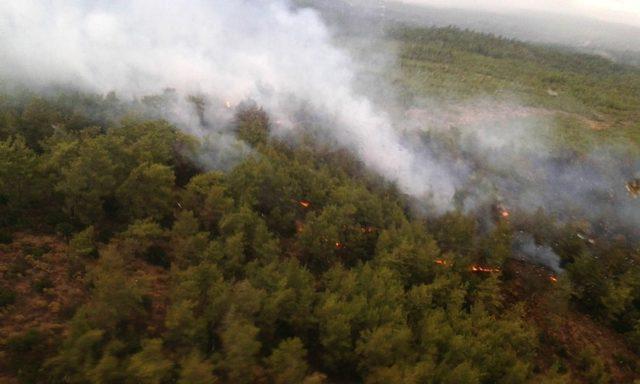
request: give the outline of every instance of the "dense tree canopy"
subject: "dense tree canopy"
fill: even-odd
[[[62,281],[78,283],[84,298],[61,311],[64,333],[33,329],[0,342],[0,369],[25,383],[309,383],[352,382],[377,383],[560,383],[573,381],[608,382],[610,372],[594,350],[567,351],[556,333],[555,316],[536,321],[533,302],[556,316],[570,318],[587,315],[626,338],[628,345],[640,353],[640,255],[633,245],[614,240],[589,244],[575,237],[577,223],[557,223],[543,212],[512,219],[482,220],[459,211],[432,218],[411,211],[411,202],[391,185],[374,177],[348,154],[297,136],[295,145],[270,137],[267,113],[252,105],[238,109],[234,129],[253,151],[228,172],[203,170],[192,153],[198,142],[164,121],[146,118],[144,107],[121,104],[113,94],[103,97],[64,92],[55,96],[4,96],[0,97],[0,241],[8,244],[23,232],[56,235],[70,271],[49,284],[38,285],[45,295]],[[511,245],[517,231],[526,229],[561,255],[566,274],[514,263]],[[0,310],[7,314],[19,299],[11,286],[27,273],[24,263],[38,265],[37,250],[30,249],[1,274]],[[461,34],[474,51],[489,57],[522,55],[517,44],[508,41],[476,40]],[[424,39],[407,30],[399,38],[426,45]],[[615,76],[615,68],[594,61],[595,70]],[[453,32],[443,29],[435,37],[446,42]],[[630,376],[639,374],[640,367],[627,363]],[[571,67],[573,63],[559,58],[558,65]],[[544,306],[550,296],[555,306]]]

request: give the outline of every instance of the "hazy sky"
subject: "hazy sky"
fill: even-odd
[[[591,17],[607,21],[628,24],[640,27],[640,0],[507,0],[399,0],[408,3],[431,5],[446,7],[458,7],[497,11],[530,10],[546,11]]]

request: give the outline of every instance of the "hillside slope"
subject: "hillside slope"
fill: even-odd
[[[166,121],[154,119],[148,110],[173,107],[167,93],[129,102],[111,95],[91,95],[68,90],[38,91],[5,92],[0,99],[0,362],[0,380],[24,383],[457,383],[632,383],[640,377],[640,250],[633,230],[573,215],[507,206],[495,193],[473,207],[436,214],[425,208],[426,202],[407,195],[369,169],[348,150],[313,130],[322,121],[301,118],[290,136],[272,135],[278,124],[261,107],[249,102],[237,106],[229,129],[251,150],[225,170],[207,170],[198,155],[215,150],[208,138],[191,137]],[[399,86],[402,106],[417,108],[401,112],[429,126],[446,124],[443,135],[422,131],[408,138],[451,150],[453,160],[468,156],[454,139],[457,131],[448,127],[543,115],[553,117],[556,149],[572,154],[557,163],[589,163],[581,156],[602,141],[624,154],[638,150],[639,70],[601,59],[454,29],[415,29],[399,27],[384,42],[401,48],[399,67],[383,77]],[[525,234],[536,252],[554,253],[559,265],[524,255],[520,244]],[[436,114],[423,112],[418,100],[436,95],[449,104]],[[484,95],[492,98],[488,112],[472,103]],[[187,100],[199,111],[209,104],[195,96]]]

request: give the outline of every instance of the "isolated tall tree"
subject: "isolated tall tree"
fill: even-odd
[[[82,142],[75,157],[71,157],[69,163],[63,164],[60,173],[60,177],[55,187],[56,191],[62,193],[64,200],[64,208],[67,214],[73,219],[84,225],[91,225],[103,219],[105,213],[103,206],[107,198],[113,195],[119,181],[119,167],[107,144],[107,140],[101,138]]]
[[[216,384],[218,381],[213,372],[214,368],[212,363],[204,359],[197,353],[193,353],[184,359],[181,365],[180,376],[178,380],[178,384]]]
[[[297,338],[283,340],[267,359],[269,372],[275,384],[302,384],[309,368],[306,361],[307,353],[301,340]]]
[[[44,185],[40,182],[42,181],[38,174],[38,159],[36,155],[32,150],[28,148],[24,139],[18,137],[0,141],[0,207],[6,214],[10,212],[17,212],[35,204],[42,193]],[[3,220],[8,217],[0,218],[0,226]]]
[[[245,319],[231,314],[227,319],[224,329],[222,330],[221,337],[224,355],[222,364],[227,375],[229,382],[241,384],[248,384],[253,382],[258,368],[259,368],[257,357],[261,347],[260,343],[257,339],[259,329]]]
[[[34,97],[25,107],[19,119],[20,132],[24,134],[28,145],[37,150],[41,150],[40,142],[54,132],[54,126],[61,123],[62,119],[60,114],[53,104],[49,102],[45,99],[40,97]]]
[[[173,189],[175,182],[175,177],[170,167],[159,164],[154,164],[144,163],[132,170],[128,177],[118,189],[116,193],[117,198],[124,212],[133,219],[151,218],[160,220],[169,215],[174,204],[173,197]]]
[[[159,339],[151,339],[149,340],[144,340],[142,344],[142,350],[132,356],[128,365],[127,370],[128,376],[132,378],[135,382],[143,384],[163,384],[169,376],[172,370],[173,364],[164,354],[162,348],[162,341]]]

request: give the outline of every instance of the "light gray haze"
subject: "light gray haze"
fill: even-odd
[[[212,104],[207,113],[216,114],[216,121],[231,120],[232,111],[224,105],[234,106],[250,98],[267,110],[275,122],[275,134],[284,135],[299,128],[293,116],[302,106],[326,122],[319,125],[325,136],[351,150],[371,169],[398,184],[399,188],[439,213],[458,207],[468,211],[497,199],[529,212],[539,209],[598,220],[602,217],[636,227],[640,227],[640,209],[625,195],[624,184],[634,169],[619,169],[606,155],[592,154],[582,164],[553,158],[538,137],[540,130],[549,129],[544,118],[523,123],[473,124],[463,127],[455,150],[445,148],[436,139],[422,143],[413,136],[427,125],[420,119],[392,119],[390,113],[367,98],[366,87],[356,87],[359,67],[347,51],[333,44],[332,33],[319,12],[281,0],[233,1],[225,0],[191,0],[182,2],[147,0],[119,1],[23,0],[0,2],[0,78],[18,81],[37,88],[55,85],[72,86],[99,93],[114,91],[121,97],[134,98],[161,92],[166,88],[176,89],[177,101],[170,115],[176,124],[204,138],[225,126],[202,126],[186,100],[188,95],[204,95]],[[461,116],[475,113],[477,105],[450,108]],[[433,121],[438,112],[424,105],[415,107]],[[491,100],[482,100],[482,111],[496,107]],[[449,135],[446,125],[429,133]],[[518,109],[516,100],[506,110]],[[395,105],[391,99],[385,105]]]

